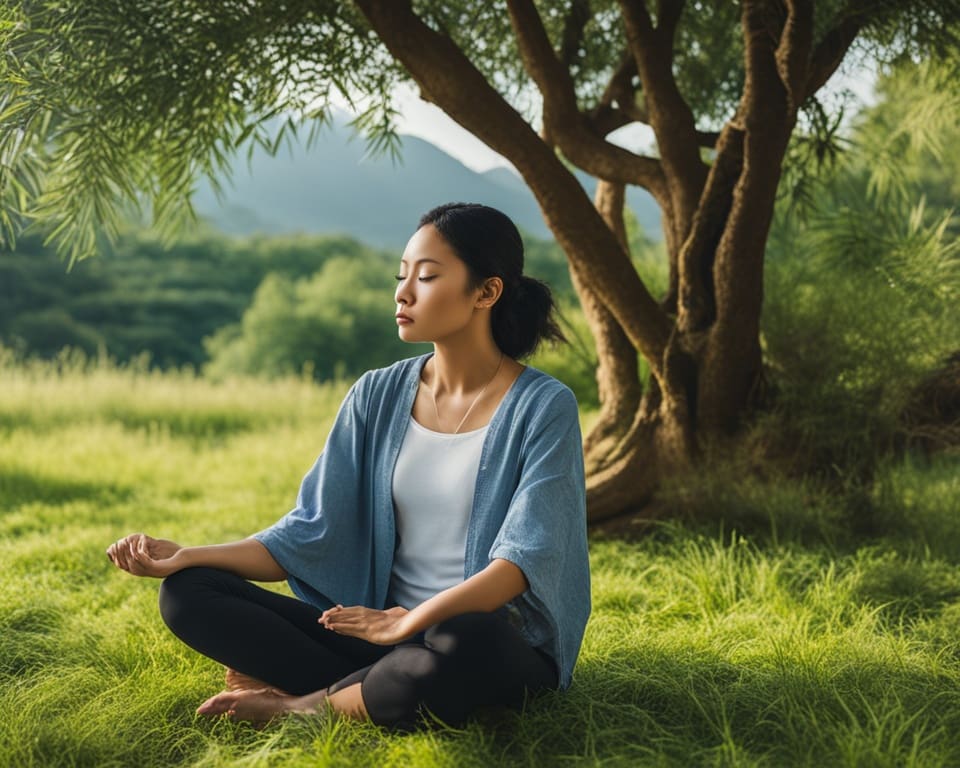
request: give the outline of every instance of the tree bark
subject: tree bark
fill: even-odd
[[[744,129],[742,167],[733,189],[731,206],[716,249],[712,276],[717,317],[711,325],[701,364],[703,369],[698,392],[700,429],[708,435],[733,435],[761,383],[762,363],[759,335],[763,288],[763,261],[783,159],[797,114],[776,62],[780,31],[771,31],[769,7],[761,0],[743,0],[743,26],[746,49],[746,78],[740,112]]]
[[[645,0],[619,0],[629,45],[596,108],[581,113],[569,68],[588,18],[590,4],[577,2],[568,17],[560,53],[554,50],[533,0],[507,0],[511,21],[525,69],[544,97],[542,137],[510,106],[447,36],[428,27],[413,11],[410,0],[355,0],[371,27],[435,105],[515,165],[537,199],[550,228],[568,257],[572,278],[597,345],[601,412],[585,440],[588,516],[591,523],[642,509],[664,475],[691,468],[707,442],[736,433],[762,382],[760,336],[764,255],[783,158],[801,103],[828,78],[857,34],[861,17],[846,15],[813,46],[813,0],[741,0],[746,79],[739,108],[719,134],[700,131],[673,75],[673,40],[684,2],[658,2],[655,27]],[[661,206],[670,271],[668,291],[658,304],[650,295],[630,261],[623,223],[624,188],[629,182],[647,188]],[[651,125],[661,157],[642,157],[605,141],[607,131],[638,119]],[[593,205],[556,153],[600,179]],[[642,388],[637,374],[637,353],[649,362],[651,377]],[[716,147],[710,166],[701,158],[701,146]],[[636,74],[643,92],[643,108],[635,105]]]
[[[588,474],[602,468],[617,444],[625,435],[639,404],[642,392],[638,372],[637,352],[619,324],[590,285],[572,271],[571,276],[596,345],[598,363],[596,376],[601,407],[599,416],[584,441],[585,462]],[[623,213],[625,198],[625,184],[598,180],[594,201],[596,207],[624,250],[628,248]]]

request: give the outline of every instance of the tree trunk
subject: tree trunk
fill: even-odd
[[[640,401],[642,391],[638,375],[637,352],[619,324],[590,285],[571,269],[571,277],[596,345],[598,363],[596,376],[601,407],[599,416],[584,441],[586,469],[589,474],[603,467],[607,458],[625,435]],[[623,214],[625,184],[598,180],[594,204],[624,249],[628,249]]]
[[[812,51],[812,4],[804,0],[786,2],[787,16],[771,12],[768,0],[741,0],[747,77],[739,109],[715,140],[712,164],[701,161],[699,133],[672,74],[673,33],[682,4],[662,4],[655,27],[642,2],[620,2],[661,158],[639,157],[605,141],[578,110],[571,78],[553,49],[531,0],[507,0],[524,65],[544,96],[543,131],[539,136],[446,36],[423,23],[408,0],[354,0],[374,30],[419,85],[424,96],[515,165],[536,198],[550,228],[569,259],[572,278],[597,345],[601,412],[585,441],[588,517],[591,523],[642,510],[664,476],[691,468],[705,443],[737,431],[762,381],[759,335],[764,253],[783,159],[799,104],[835,67],[854,35],[844,29]],[[630,262],[623,223],[624,183],[640,184],[650,190],[662,207],[670,265],[670,285],[659,303],[649,293]],[[600,178],[593,204],[558,155],[558,147],[569,159]],[[641,389],[637,371],[638,353],[649,363],[650,379]]]
[[[665,368],[672,384],[669,388],[671,395],[665,398],[657,377],[651,375],[643,392],[638,376],[637,351],[587,283],[574,275],[574,283],[596,343],[598,360],[597,381],[602,410],[584,442],[585,461],[587,470],[588,518],[591,522],[642,510],[663,475],[689,465],[693,450],[693,439],[686,401],[695,380],[695,370],[674,350],[665,358],[670,362]],[[623,213],[625,185],[599,180],[594,201],[596,208],[623,246],[627,247]],[[673,391],[682,393],[681,397],[673,397]]]

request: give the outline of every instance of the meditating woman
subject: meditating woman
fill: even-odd
[[[434,352],[364,374],[345,396],[322,453],[303,480],[295,507],[274,525],[240,542],[190,548],[137,533],[112,543],[106,553],[118,567],[134,575],[164,577],[159,599],[163,621],[186,644],[227,667],[227,690],[203,702],[197,712],[262,722],[287,712],[332,711],[406,730],[435,718],[456,725],[481,706],[521,707],[527,693],[568,687],[590,609],[583,459],[576,401],[570,390],[551,376],[520,363],[544,339],[561,339],[548,287],[522,274],[523,246],[517,229],[503,213],[482,205],[457,203],[440,206],[424,215],[402,256],[395,295],[399,336],[409,342],[433,342]],[[296,598],[251,584],[285,580]]]

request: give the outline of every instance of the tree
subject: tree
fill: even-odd
[[[394,309],[382,299],[395,287],[391,272],[393,264],[378,256],[334,256],[312,277],[294,281],[275,273],[268,274],[258,289],[240,324],[224,326],[205,342],[212,357],[206,370],[215,375],[238,373],[265,375],[297,374],[308,366],[317,380],[328,380],[345,376],[356,376],[370,368],[382,366],[403,355],[405,344],[390,330]]]
[[[571,274],[597,345],[601,414],[585,441],[590,518],[597,520],[640,507],[662,475],[694,463],[705,444],[735,435],[763,388],[760,340],[764,252],[786,149],[799,117],[856,44],[879,60],[949,46],[960,0],[747,0],[713,3],[672,0],[508,0],[504,3],[385,0],[203,3],[198,0],[145,0],[134,7],[119,1],[6,2],[0,23],[6,51],[0,119],[0,186],[8,232],[27,214],[52,224],[52,236],[78,252],[92,248],[93,223],[110,227],[117,200],[149,204],[160,221],[175,222],[196,175],[226,167],[231,151],[247,142],[269,143],[262,121],[285,110],[299,111],[315,125],[325,117],[330,91],[368,94],[367,107],[357,122],[381,149],[393,147],[391,89],[401,79],[413,80],[428,99],[514,164],[538,200],[548,224],[567,255]],[[624,188],[629,183],[647,188],[662,208],[671,278],[665,296],[654,298],[630,262],[623,218]],[[613,130],[645,122],[656,137],[657,155],[641,155],[608,140]],[[599,179],[592,202],[569,170],[573,164]],[[637,353],[649,364],[649,379],[639,380]]]

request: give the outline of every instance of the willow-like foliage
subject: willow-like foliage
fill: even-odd
[[[201,174],[215,183],[227,173],[238,149],[259,144],[275,152],[305,119],[314,130],[327,121],[332,98],[370,97],[357,120],[359,128],[378,133],[382,148],[397,147],[389,97],[399,72],[345,3],[294,0],[280,3],[149,0],[132,4],[114,0],[93,3],[70,1],[4,3],[0,12],[0,47],[6,52],[0,70],[0,183],[2,232],[8,244],[24,220],[41,221],[50,239],[74,259],[95,252],[97,230],[115,237],[125,207],[151,214],[163,234],[172,236],[192,213],[190,193]],[[279,132],[266,128],[282,117]]]
[[[96,252],[98,232],[115,237],[123,211],[149,216],[169,238],[193,215],[189,196],[198,178],[223,179],[242,148],[260,144],[275,149],[304,125],[315,131],[329,117],[332,102],[348,100],[360,111],[355,124],[376,151],[397,152],[396,115],[390,96],[408,74],[393,60],[353,3],[334,0],[226,0],[212,4],[203,0],[98,0],[5,0],[0,3],[0,189],[0,237],[8,246],[25,224],[35,223],[71,260]],[[671,72],[701,131],[716,130],[738,110],[744,78],[740,3],[685,2],[672,51]],[[552,45],[571,78],[578,107],[586,115],[604,103],[605,88],[628,54],[620,1],[609,0],[541,0],[535,4]],[[536,128],[542,112],[541,95],[523,66],[505,2],[415,0],[413,9],[432,27],[445,33],[484,75]],[[815,37],[826,36],[845,19],[855,19],[861,54],[887,60],[903,54],[940,56],[956,40],[947,21],[960,12],[959,0],[896,1],[820,0],[815,4]],[[647,106],[635,72],[629,79],[634,104],[616,103],[623,116],[642,121]],[[655,23],[674,4],[646,1]],[[769,13],[784,15],[788,4],[770,2]],[[279,133],[268,130],[277,117],[284,118]]]

